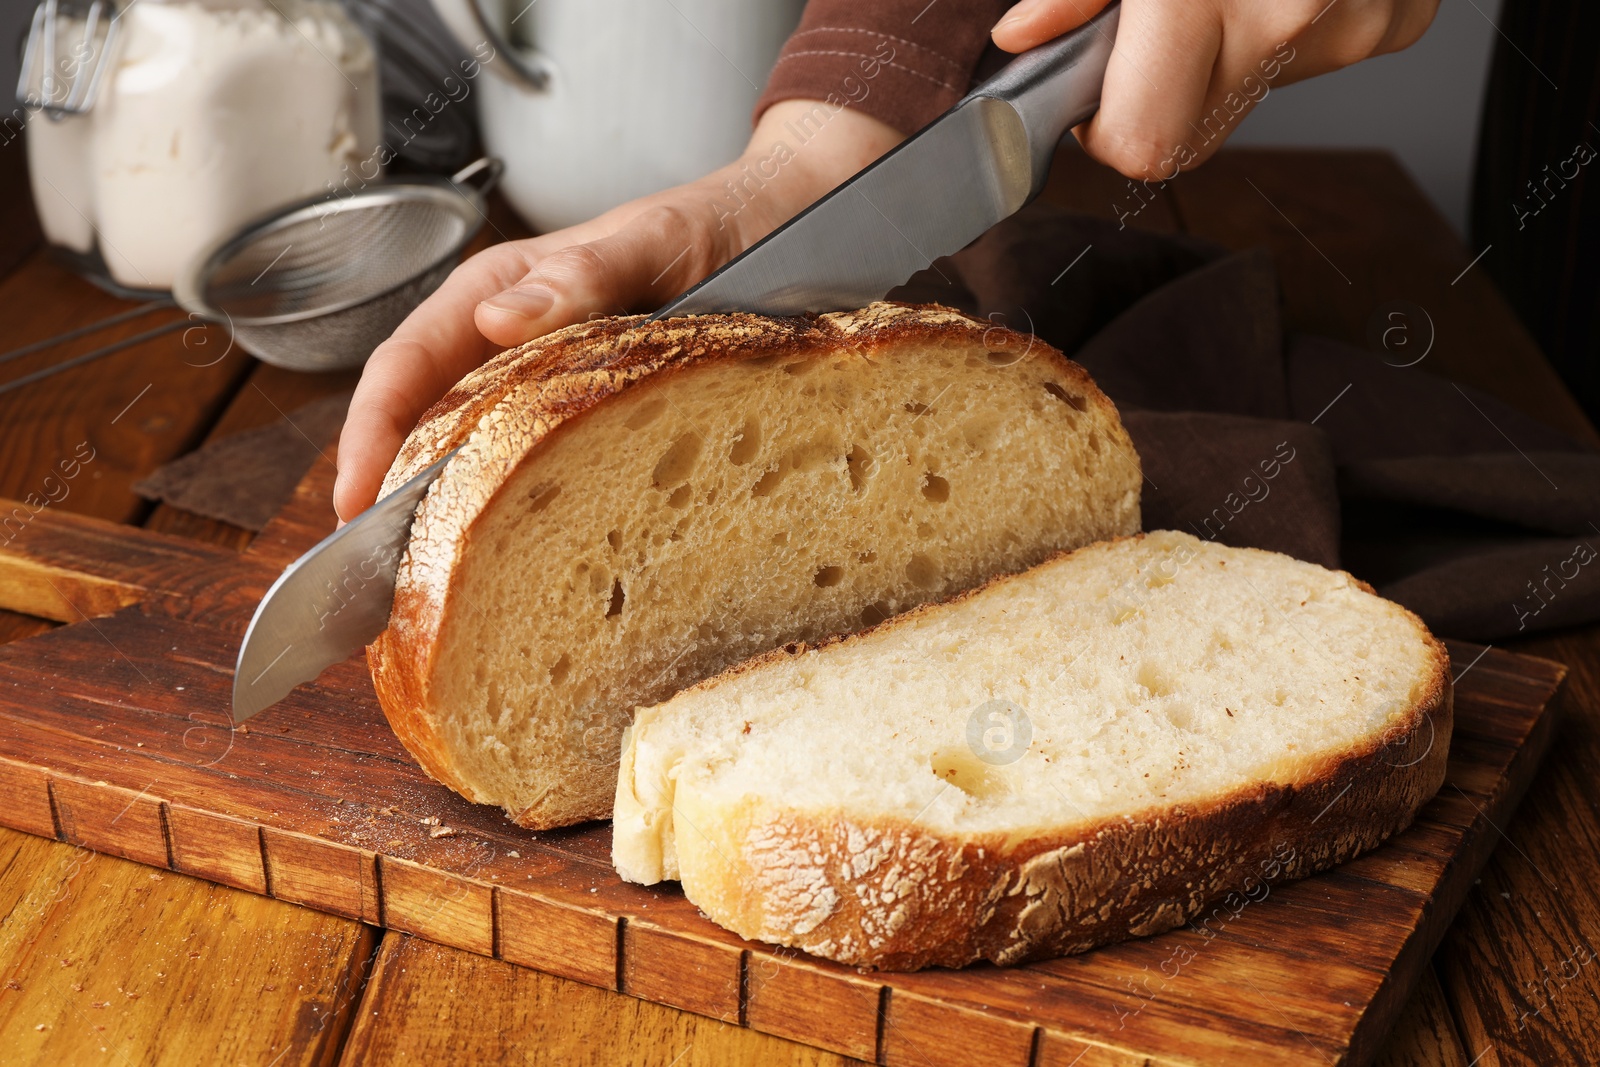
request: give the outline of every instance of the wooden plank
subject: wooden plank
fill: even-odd
[[[1373,1060],[1373,1067],[1468,1067],[1470,1058],[1463,1048],[1448,1002],[1434,970],[1431,966],[1425,971],[1381,1050]]]
[[[383,924],[390,928],[485,955],[494,955],[494,887],[408,861],[387,857],[379,857]]]
[[[763,1067],[839,1067],[858,1062],[775,1037],[582,984],[398,934],[386,934],[341,1062],[348,1065],[397,1062],[599,1064],[624,1063],[639,1067],[724,1067],[731,1064],[759,1064]],[[463,1005],[471,1006],[471,1022],[463,1022]]]
[[[305,834],[283,833],[263,828],[267,881],[276,897],[338,915],[379,923],[380,917],[375,856],[358,849],[340,846]]]
[[[943,999],[920,996],[893,990],[888,999],[882,1035],[882,1062],[889,1067],[909,1067],[918,1063],[934,1067],[960,1067],[979,1062],[1003,1067],[1026,1067],[1032,1061],[1037,1034],[1035,1026],[982,1010],[953,1004]]]
[[[749,1026],[775,1035],[803,1041],[856,1059],[878,1061],[885,1000],[885,986],[873,976],[827,961],[816,960],[792,950],[764,947],[751,951],[746,963],[746,1021]]]
[[[1451,227],[1389,153],[1376,151],[1286,152],[1233,147],[1170,185],[1186,230],[1233,248],[1267,245],[1277,266],[1284,295],[1285,329],[1326,336],[1367,348],[1369,325],[1387,304],[1402,300],[1423,308],[1431,322],[1436,339],[1422,368],[1482,389],[1579,440],[1600,444],[1600,438],[1507,303],[1480,269],[1465,270],[1479,249],[1464,249]]]
[[[55,625],[53,621],[5,609],[0,609],[0,645],[33,636],[47,631]]]
[[[624,926],[622,940],[621,990],[634,996],[736,1024],[741,1023],[744,954],[729,935],[714,928],[701,931],[699,936],[685,936],[681,929],[664,927],[651,920],[631,916]]]
[[[376,942],[376,930],[271,900],[52,841],[0,830],[0,1036],[7,1062],[70,1063],[117,1062],[327,1064],[335,1060]]]
[[[180,597],[189,602],[176,609],[193,618],[221,611],[234,615],[257,601],[275,575],[270,567],[241,565],[235,552],[185,538],[143,531],[120,523],[48,508],[33,512],[21,502],[0,498],[0,608],[62,622],[102,617],[130,605],[164,597]]]
[[[617,987],[617,951],[620,925],[616,916],[597,910],[575,908],[546,899],[538,895],[501,889],[498,896],[499,940],[500,956],[507,961],[572,980],[613,990]]]
[[[1499,847],[1467,898],[1437,957],[1441,982],[1460,1023],[1465,1052],[1481,1064],[1520,1065],[1591,1061],[1600,1043],[1600,968],[1593,960],[1600,942],[1600,903],[1594,895],[1594,857],[1600,854],[1600,821],[1594,808],[1594,787],[1600,773],[1600,627],[1591,626],[1518,644],[1543,654],[1562,657],[1572,664],[1556,745],[1514,819],[1499,821]]]

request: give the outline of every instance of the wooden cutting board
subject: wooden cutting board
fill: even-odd
[[[1553,732],[1549,706],[1566,670],[1552,662],[1455,644],[1456,725],[1446,785],[1405,834],[1336,870],[1292,885],[1247,886],[1183,929],[1069,958],[1019,967],[898,974],[865,973],[732,936],[701,917],[677,890],[622,884],[609,867],[609,825],[533,834],[435,784],[408,758],[383,719],[359,656],[234,731],[227,720],[234,656],[254,604],[282,567],[332,528],[331,469],[319,463],[281,514],[243,554],[46,509],[0,532],[0,605],[70,624],[0,648],[0,824],[333,912],[878,1063],[917,1065],[1055,1065],[1364,1063],[1378,1046],[1521,797]]]

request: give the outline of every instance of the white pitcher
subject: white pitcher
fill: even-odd
[[[487,152],[506,162],[502,191],[530,224],[542,233],[583,221],[625,201],[698,177],[737,156],[749,136],[751,111],[782,44],[797,22],[805,0],[432,0],[444,21],[491,76],[478,78],[480,115]]]

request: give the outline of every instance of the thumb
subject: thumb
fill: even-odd
[[[1007,52],[1018,53],[1049,41],[1085,24],[1108,5],[1109,0],[1023,0],[1013,6],[991,30],[991,36],[996,46]]]
[[[542,257],[529,274],[512,287],[482,301],[475,310],[475,322],[482,335],[498,345],[514,346],[559,328],[594,317],[657,307],[716,269],[732,250],[717,230],[676,207],[659,207],[640,214],[607,237],[561,248]]]

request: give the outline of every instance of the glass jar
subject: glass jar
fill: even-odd
[[[358,167],[371,168],[378,141],[381,108],[376,57],[369,39],[334,0],[140,0],[124,6],[98,89],[87,113],[54,117],[43,111],[32,114],[27,127],[32,192],[47,239],[75,253],[98,253],[114,282],[135,289],[168,289],[182,264],[261,214],[300,198],[333,191]],[[71,24],[57,30],[71,39]]]

